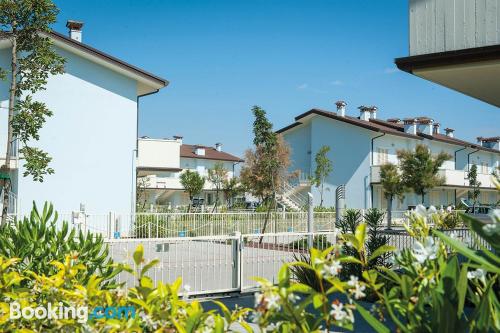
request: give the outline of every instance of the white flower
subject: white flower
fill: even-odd
[[[333,303],[332,305],[332,309],[329,314],[333,316],[335,320],[340,321],[346,318],[347,314],[343,309],[343,305],[342,303],[338,303],[338,304]]]
[[[279,310],[280,308],[280,303],[279,305],[280,297],[278,294],[272,293],[266,299],[267,303],[267,307],[269,310],[273,310],[274,309]]]
[[[414,247],[413,254],[416,259],[418,263],[422,264],[427,260],[432,260],[436,259],[437,250],[438,248],[434,241],[432,237],[428,236],[425,240],[423,244],[417,241]]]
[[[205,325],[211,328],[214,328],[215,326],[215,318],[212,316],[208,316],[205,320]]]
[[[341,270],[342,266],[339,261],[334,260],[331,264],[325,264],[323,267],[322,271],[322,275],[323,275],[327,277],[336,276],[340,270]]]
[[[432,215],[437,213],[437,211],[436,207],[432,206],[429,207],[429,209],[427,209],[422,205],[420,204],[416,207],[415,212],[416,214],[424,218],[426,218],[432,216]]]
[[[485,282],[485,277],[486,273],[483,269],[479,268],[474,271],[469,271],[467,274],[467,278],[472,280],[474,279],[478,279],[484,282]]]
[[[363,291],[367,288],[364,285],[356,284],[353,294],[355,299],[360,299],[366,296],[366,295]]]
[[[184,291],[189,292],[191,291],[191,286],[187,284],[183,286]]]
[[[290,293],[287,298],[289,302],[294,303],[299,300],[300,300],[300,297],[294,294],[295,293]]]
[[[450,206],[449,205],[446,209],[447,213],[451,213],[452,211],[452,207]]]
[[[314,262],[314,264],[319,265],[323,264],[324,262],[324,260],[319,258],[316,258]]]
[[[351,309],[347,308],[347,314],[346,319],[352,323],[354,323],[355,319],[354,318],[353,311]]]
[[[349,286],[353,286],[353,287],[359,284],[358,280],[360,280],[355,276],[351,275],[350,278],[351,279],[347,282]]]

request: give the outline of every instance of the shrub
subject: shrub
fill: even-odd
[[[76,276],[81,283],[87,283],[91,275],[99,275],[103,280],[108,282],[116,274],[112,266],[113,262],[108,256],[108,247],[104,243],[103,237],[89,232],[85,233],[69,227],[68,221],[63,221],[61,227],[57,227],[58,214],[53,209],[52,205],[46,203],[41,214],[35,204],[30,215],[11,224],[0,225],[0,255],[6,258],[16,258],[20,261],[15,267],[22,271],[30,271],[48,276],[57,272],[57,267],[51,264],[52,261],[64,261],[66,257],[77,258],[86,267],[85,271],[80,271]]]

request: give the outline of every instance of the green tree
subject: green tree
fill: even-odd
[[[233,178],[228,178],[224,179],[222,186],[222,191],[223,191],[227,206],[231,206],[232,205],[235,197],[240,194],[244,192],[244,190],[240,183],[239,184],[239,179],[236,177],[231,177]]]
[[[223,163],[221,162],[217,162],[213,167],[208,170],[208,178],[207,176],[208,181],[212,183],[216,190],[216,197],[214,207],[212,212],[214,212],[217,208],[219,200],[219,194],[222,188],[223,184],[223,182],[227,179],[228,173],[228,172],[224,167]]]
[[[188,208],[188,212],[189,212],[195,196],[201,193],[205,182],[205,179],[201,176],[200,176],[198,172],[194,171],[186,170],[180,176],[180,182],[184,189],[188,194],[191,203]]]
[[[10,173],[10,163],[13,152],[12,144],[17,139],[20,146],[19,152],[25,160],[23,177],[32,176],[34,181],[42,182],[45,175],[55,172],[49,165],[51,158],[48,154],[39,148],[31,146],[31,142],[39,140],[39,131],[45,122],[52,114],[45,104],[33,99],[33,94],[44,89],[49,76],[64,73],[64,59],[56,53],[48,36],[51,24],[55,23],[58,10],[51,0],[0,0],[0,38],[10,41],[10,66],[6,69],[0,68],[3,78],[9,80],[9,99],[5,163],[2,167],[3,172]],[[3,200],[2,223],[4,223],[7,215],[9,202],[8,198],[11,187],[11,183],[8,178],[3,185]]]
[[[320,188],[320,207],[323,207],[323,203],[324,187],[325,181],[328,176],[333,170],[332,163],[330,159],[329,159],[327,155],[330,150],[330,146],[322,146],[317,152],[315,157],[316,167],[314,172],[314,176],[312,178],[312,184],[318,188]]]
[[[276,134],[273,130],[273,125],[267,118],[266,111],[257,106],[253,106],[252,111],[255,118],[253,125],[253,129],[254,137],[253,141],[255,148],[246,152],[245,164],[243,166],[241,172],[241,180],[244,187],[248,189],[250,193],[259,198],[268,207],[266,216],[262,231],[264,233],[270,216],[271,210],[276,208],[276,192],[286,179],[286,175],[289,164],[289,149],[282,137]]]
[[[472,187],[472,190],[468,191],[468,196],[473,202],[473,211],[474,211],[480,194],[480,190],[481,182],[478,181],[477,176],[477,165],[473,164],[470,168],[467,175],[469,180],[469,186]]]
[[[384,195],[387,200],[387,228],[391,230],[392,220],[392,206],[393,200],[396,196],[401,200],[403,199],[405,191],[405,187],[400,173],[397,166],[391,163],[388,163],[381,166],[380,171],[380,180],[384,194]]]
[[[437,173],[445,161],[451,159],[451,157],[448,153],[442,152],[433,157],[428,147],[424,145],[420,144],[416,146],[415,151],[407,150],[402,150],[397,153],[400,163],[400,168],[402,172],[402,178],[404,186],[411,189],[418,195],[420,195],[422,205],[424,202],[425,194],[431,189],[445,183],[445,178]]]

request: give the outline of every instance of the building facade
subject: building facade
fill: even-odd
[[[205,178],[204,190],[196,197],[203,199],[203,205],[211,205],[215,203],[216,197],[216,191],[214,185],[207,180],[208,170],[213,168],[219,162],[227,172],[227,178],[234,178],[236,165],[243,162],[240,158],[222,151],[222,144],[217,144],[213,147],[201,145],[195,145],[183,144],[183,137],[177,136],[172,139],[161,139],[141,138],[138,142],[137,185],[139,210],[153,210],[158,206],[168,209],[174,209],[186,206],[191,202],[180,181],[180,175],[186,170],[195,171]],[[219,192],[219,202],[223,202],[223,195]]]
[[[500,0],[409,0],[409,56],[396,59],[396,65],[402,70],[422,78],[457,91],[490,104],[500,107],[500,35]]]
[[[279,131],[291,148],[291,171],[299,170],[303,174],[311,174],[315,168],[315,155],[322,146],[327,144],[331,149],[328,156],[333,165],[333,172],[325,179],[324,206],[335,206],[335,191],[338,185],[345,184],[345,205],[349,208],[386,208],[387,204],[380,183],[380,166],[388,162],[398,164],[397,150],[413,150],[417,144],[425,144],[434,155],[444,151],[453,157],[444,163],[439,172],[446,180],[444,185],[431,190],[425,197],[425,204],[438,206],[457,205],[461,198],[466,198],[469,187],[467,176],[469,168],[475,163],[478,167],[478,179],[481,183],[481,203],[492,204],[497,202],[499,198],[491,180],[491,173],[499,169],[500,162],[499,137],[491,138],[478,138],[478,143],[471,143],[455,138],[452,129],[445,129],[443,134],[439,124],[426,117],[419,117],[402,120],[398,119],[381,120],[377,118],[377,107],[360,107],[360,116],[353,117],[346,114],[346,102],[338,101],[336,112],[313,109],[296,117],[295,122]],[[412,193],[406,193],[404,201],[394,200],[393,210],[405,210],[420,203],[420,198]],[[313,192],[315,204],[319,204],[319,189],[314,187],[304,190]]]
[[[51,167],[56,171],[51,175],[47,175],[42,183],[35,182],[29,177],[22,177],[24,171],[22,158],[15,150],[11,174],[13,195],[17,197],[18,212],[24,214],[30,211],[34,200],[40,207],[46,201],[51,201],[59,212],[77,211],[84,207],[88,213],[105,213],[111,211],[122,213],[129,213],[134,205],[135,173],[135,153],[137,142],[138,102],[140,97],[157,91],[167,85],[168,81],[140,69],[82,43],[81,22],[69,22],[70,33],[68,37],[52,31],[49,35],[57,52],[66,59],[65,74],[49,77],[45,90],[36,93],[33,98],[45,103],[53,113],[40,131],[40,140],[32,144],[43,149],[52,157]],[[0,83],[0,102],[3,111],[0,115],[0,158],[4,160],[6,146],[9,82],[4,81]],[[9,68],[11,56],[10,44],[4,40],[0,45],[0,67]]]

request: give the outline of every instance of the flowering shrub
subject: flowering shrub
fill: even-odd
[[[158,283],[156,286],[148,275],[149,270],[157,264],[157,260],[146,261],[142,245],[132,254],[136,269],[120,264],[112,264],[112,271],[132,274],[137,282],[134,288],[105,288],[106,278],[88,272],[83,257],[67,254],[63,260],[52,260],[43,264],[52,266],[54,271],[36,270],[40,265],[28,270],[21,259],[0,257],[0,331],[47,332],[227,332],[237,329],[252,332],[258,328],[266,332],[309,332],[332,331],[337,327],[356,330],[355,312],[359,313],[376,332],[390,332],[391,325],[401,332],[477,332],[500,331],[500,303],[498,298],[500,259],[497,254],[500,249],[500,214],[495,211],[492,224],[484,224],[464,215],[464,220],[476,236],[486,241],[494,252],[484,246],[478,251],[472,250],[458,240],[430,227],[441,217],[434,211],[419,207],[410,217],[406,229],[415,240],[415,247],[395,253],[393,269],[381,266],[373,266],[374,259],[392,252],[393,248],[385,245],[373,251],[367,250],[367,224],[358,224],[353,233],[341,234],[339,243],[322,250],[311,248],[309,261],[285,264],[279,272],[277,285],[259,277],[260,290],[255,294],[255,309],[237,308],[231,311],[218,301],[219,311],[205,311],[201,303],[188,297],[188,286],[183,287],[180,279],[171,284]],[[15,301],[21,309],[49,304],[86,310],[91,315],[75,318],[40,318],[35,315],[27,318],[12,319],[12,306]],[[290,274],[294,267],[301,267],[314,273],[318,284],[317,288],[295,281]],[[124,316],[109,316],[105,309],[112,307],[133,307],[132,314]],[[345,279],[340,276],[346,266],[353,263],[362,267],[360,276],[352,275]],[[370,295],[374,296],[371,309],[360,305]],[[347,245],[357,255],[348,255],[340,250]],[[458,254],[467,260],[460,264]]]

